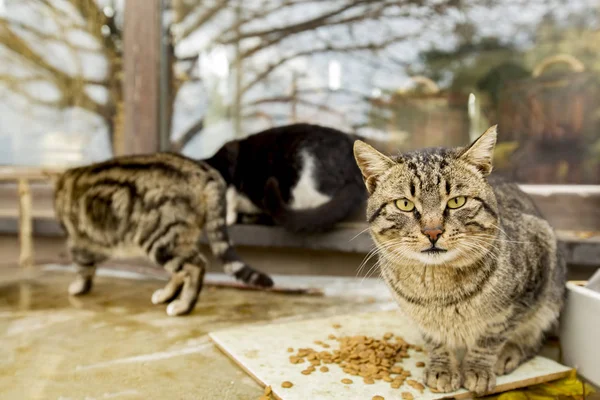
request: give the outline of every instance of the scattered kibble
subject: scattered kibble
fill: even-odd
[[[411,393],[407,392],[403,392],[401,395],[403,400],[413,400],[414,398],[414,397]]]
[[[407,384],[414,388],[414,389],[419,390],[422,394],[425,388],[422,384],[416,381],[412,380],[407,380]]]
[[[416,365],[416,367],[421,368],[425,367],[425,363],[423,362],[417,362]]]
[[[383,396],[376,395],[374,396],[373,396],[372,400],[385,400]]]
[[[287,349],[287,351],[291,353],[292,351],[293,353],[294,349],[290,347],[290,348]]]
[[[288,381],[283,381],[285,382],[282,382],[281,386],[284,388],[289,388],[293,387],[293,383]]]
[[[268,396],[272,393],[272,389],[271,386],[266,386],[264,391],[264,395],[267,396]]]
[[[329,368],[323,364],[336,364],[348,375],[361,377],[365,384],[374,384],[378,379],[389,383],[392,388],[397,389],[403,386],[405,382],[422,393],[424,386],[414,380],[407,380],[412,374],[400,365],[404,359],[409,358],[409,350],[416,350],[418,346],[413,346],[391,332],[386,332],[381,339],[365,336],[344,336],[340,337],[330,334],[328,338],[337,342],[337,349],[327,350],[335,346],[327,344],[320,340],[314,340],[315,344],[324,348],[322,349],[306,348],[298,348],[295,354],[291,354],[289,358],[291,364],[299,364],[307,362],[311,364],[300,373],[308,376],[318,368],[322,372],[328,372]],[[348,384],[353,384],[352,379],[344,378],[341,383]],[[341,324],[333,324],[334,328],[340,328]],[[425,363],[420,362],[415,364],[420,365]]]
[[[333,324],[333,326],[332,324],[333,328],[337,329],[341,328],[341,324],[337,323]]]

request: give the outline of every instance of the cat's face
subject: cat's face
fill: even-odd
[[[496,127],[491,127],[468,148],[448,149],[430,149],[404,154],[395,159],[390,159],[363,142],[357,141],[354,148],[355,156],[370,195],[367,210],[371,233],[381,253],[390,260],[435,265],[459,266],[468,265],[487,254],[496,239],[498,230],[497,205],[494,193],[486,178],[492,170],[492,154],[496,139]]]

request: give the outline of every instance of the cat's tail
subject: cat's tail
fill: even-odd
[[[338,222],[342,220],[364,203],[366,199],[366,194],[364,186],[361,182],[349,182],[341,189],[327,202],[315,208],[300,210],[294,210],[288,207],[282,197],[277,179],[272,177],[266,182],[265,191],[264,206],[267,211],[277,223],[292,232],[299,233],[305,233],[320,232],[329,230]]]
[[[231,275],[247,284],[265,287],[272,287],[274,283],[272,279],[266,274],[246,264],[238,255],[234,247],[229,238],[226,222],[226,200],[225,196],[226,186],[221,176],[214,170],[214,177],[206,186],[204,192],[206,203],[207,214],[205,227],[208,240],[213,254],[221,260],[224,269],[227,274]]]

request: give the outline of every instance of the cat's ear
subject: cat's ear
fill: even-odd
[[[354,144],[354,154],[357,164],[361,171],[368,191],[371,193],[374,191],[377,181],[377,177],[385,172],[394,165],[396,164],[392,159],[379,152],[369,145],[357,139]]]
[[[477,167],[482,173],[485,176],[489,175],[492,171],[493,167],[492,162],[494,149],[497,138],[497,124],[488,129],[466,149],[460,154],[460,158],[469,163]]]

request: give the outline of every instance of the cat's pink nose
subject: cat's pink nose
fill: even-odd
[[[429,240],[434,244],[443,233],[444,231],[439,227],[435,227],[433,228],[426,228],[422,229],[422,233],[429,238]]]

